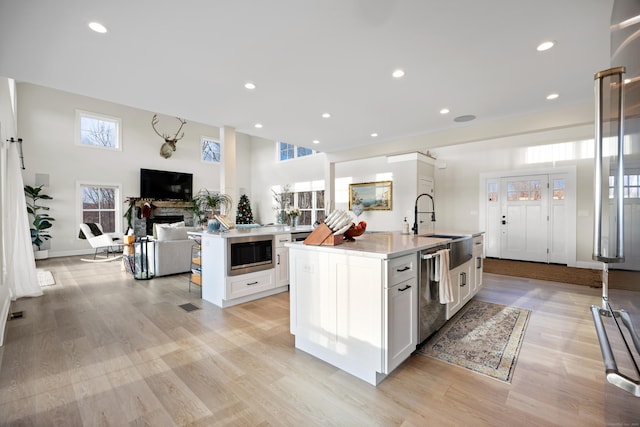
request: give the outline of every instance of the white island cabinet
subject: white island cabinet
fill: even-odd
[[[288,290],[289,281],[288,258],[288,248],[283,245],[291,240],[290,227],[258,227],[245,230],[235,230],[219,233],[197,233],[201,240],[202,284],[202,299],[223,308],[265,297]],[[261,258],[254,268],[234,270],[234,261],[241,265],[249,255],[235,261],[229,250],[234,244],[249,241],[267,242],[258,249],[254,246],[248,246],[242,250],[242,254],[259,253]]]
[[[304,250],[302,246],[296,247],[292,245],[290,249],[290,273],[291,331],[295,336],[296,347],[332,364],[372,384],[376,385],[415,350],[417,343],[417,252],[399,258],[400,262],[395,260],[363,255]]]
[[[288,242],[290,269],[290,325],[296,347],[375,386],[412,354],[418,345],[419,269],[419,251],[441,245],[451,239],[408,235],[392,232],[366,233],[352,242],[334,246],[316,246]],[[455,281],[454,286],[460,307],[468,297],[466,282],[459,283]],[[472,271],[468,271],[473,264],[470,259],[460,271],[452,271],[463,280],[471,279]]]

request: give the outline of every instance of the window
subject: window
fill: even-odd
[[[564,200],[565,196],[565,186],[564,179],[553,179],[553,199],[556,200]]]
[[[495,182],[489,182],[487,185],[487,189],[488,201],[491,202],[497,202],[498,200],[498,184]]]
[[[280,223],[286,223],[287,216],[285,212],[288,208],[297,207],[300,211],[300,215],[298,218],[298,225],[311,225],[317,221],[323,220],[325,216],[324,195],[324,190],[317,189],[315,190],[305,190],[291,192],[289,185],[273,187],[272,189],[274,196],[274,210],[276,214],[276,220]],[[320,186],[317,182],[310,185],[300,185],[301,187],[316,188]]]
[[[534,201],[541,200],[541,185],[539,180],[532,180],[530,181],[509,181],[507,184],[507,197],[508,201]]]
[[[92,184],[79,184],[81,207],[81,222],[88,223],[98,223],[102,225],[104,232],[120,232],[122,214],[120,208],[120,191],[119,186]]]
[[[283,161],[306,156],[312,155],[316,153],[314,150],[299,146],[297,146],[283,142],[277,142],[277,153],[279,161]]]
[[[640,174],[631,174],[629,175],[624,175],[623,180],[623,196],[626,200],[626,198],[631,198],[635,199],[640,198]],[[612,199],[614,198],[615,184],[615,176],[609,176],[609,198]]]
[[[121,122],[119,118],[104,115],[100,114],[76,110],[76,144],[86,146],[115,150],[121,150],[121,140],[120,136]]]
[[[296,203],[295,206],[299,208],[301,213],[298,222],[299,225],[312,225],[315,221],[324,219],[324,190],[320,190],[318,191],[303,191],[294,193]]]
[[[201,158],[203,162],[217,163],[221,163],[220,143],[216,140],[211,138],[205,137],[201,137]]]

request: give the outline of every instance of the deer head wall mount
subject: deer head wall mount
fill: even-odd
[[[161,134],[156,128],[156,126],[159,122],[159,120],[156,113],[152,119],[151,123],[154,130],[165,142],[162,145],[160,149],[160,155],[166,159],[172,156],[173,151],[176,151],[176,143],[184,137],[184,132],[180,133],[183,126],[187,123],[186,120],[176,117],[180,122],[181,124],[177,131],[173,136],[163,133]]]

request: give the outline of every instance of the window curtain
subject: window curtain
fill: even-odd
[[[24,297],[35,297],[43,294],[38,282],[36,267],[31,238],[29,220],[26,208],[26,203],[17,144],[3,141],[2,152],[2,167],[3,175],[1,192],[2,196],[2,215],[3,273],[4,283],[8,284],[12,301]]]

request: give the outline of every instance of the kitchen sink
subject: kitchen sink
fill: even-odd
[[[446,242],[446,244],[450,250],[450,269],[456,268],[458,266],[463,264],[472,258],[472,241],[471,236],[465,235],[432,234],[428,235],[420,235],[420,237],[440,238],[445,239],[451,239],[451,242]]]

